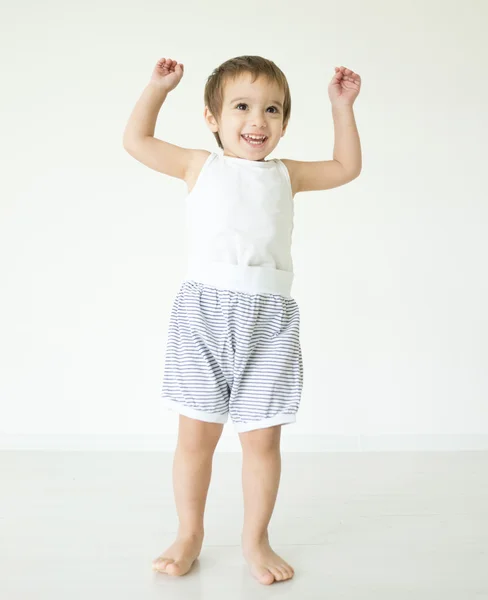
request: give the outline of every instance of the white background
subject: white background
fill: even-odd
[[[362,90],[354,106],[363,152],[363,172],[353,183],[328,191],[301,193],[295,197],[294,262],[296,275],[292,294],[301,306],[305,384],[297,422],[282,429],[284,436],[305,440],[314,434],[355,443],[370,436],[473,436],[488,435],[488,330],[486,136],[488,130],[485,32],[488,12],[485,2],[383,1],[327,2],[137,2],[33,3],[9,4],[2,20],[1,269],[0,437],[4,447],[19,436],[62,435],[65,441],[80,435],[175,436],[178,416],[159,404],[170,307],[185,271],[184,208],[186,184],[141,165],[122,148],[122,135],[129,116],[159,57],[170,57],[185,64],[185,76],[161,108],[155,136],[180,146],[218,150],[203,118],[203,92],[206,79],[217,65],[234,56],[256,53],[272,60],[286,73],[293,98],[289,130],[270,157],[323,161],[333,157],[333,124],[327,88],[337,66],[345,65],[362,75]],[[237,438],[229,421],[222,436]]]

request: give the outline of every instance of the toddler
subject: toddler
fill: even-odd
[[[168,94],[183,78],[184,65],[172,59],[160,58],[126,125],[123,143],[127,152],[148,167],[186,182],[188,193],[185,200],[188,247],[188,269],[174,300],[170,317],[162,394],[163,404],[179,413],[178,441],[173,464],[173,485],[179,525],[176,541],[153,562],[153,569],[178,577],[188,572],[201,551],[204,535],[204,512],[211,475],[214,452],[229,413],[242,447],[242,479],[244,502],[244,519],[241,538],[243,554],[253,576],[264,585],[293,578],[294,568],[272,550],[269,542],[268,527],[276,501],[281,471],[280,438],[282,425],[295,422],[303,384],[303,367],[299,336],[300,318],[299,307],[291,295],[293,272],[291,249],[295,195],[300,192],[330,189],[350,182],[361,173],[361,147],[352,106],[362,86],[360,76],[346,67],[337,67],[328,88],[334,124],[335,140],[332,160],[309,162],[266,157],[276,148],[289,123],[291,107],[290,91],[285,75],[273,61],[257,56],[242,56],[225,61],[207,79],[204,96],[204,118],[221,152],[185,148],[154,138],[156,118]],[[313,98],[309,109],[322,110],[323,98]]]

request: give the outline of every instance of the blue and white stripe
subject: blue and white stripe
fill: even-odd
[[[175,298],[170,317],[163,383],[161,395],[166,406],[190,417],[210,422],[225,423],[229,413],[236,431],[241,432],[295,421],[303,385],[303,364],[299,337],[300,315],[296,301],[290,297],[265,293],[253,294],[210,286],[198,281],[184,280]]]

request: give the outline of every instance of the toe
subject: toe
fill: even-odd
[[[160,557],[154,561],[153,562],[153,569],[164,572],[168,564],[174,562],[173,559]]]
[[[259,582],[265,585],[269,585],[273,583],[275,579],[274,575],[269,571],[271,570],[265,569],[263,568],[261,572],[258,577]]]
[[[269,570],[277,581],[281,581],[284,578],[282,573],[280,569],[278,567],[274,566],[270,566],[269,569]]]
[[[174,561],[171,562],[171,563],[166,566],[166,572],[169,574],[174,575],[178,575],[180,574],[182,569],[180,564]]]
[[[292,577],[293,575],[293,570],[291,567],[291,566],[284,564],[286,565],[280,565],[280,568],[284,575],[287,579]]]

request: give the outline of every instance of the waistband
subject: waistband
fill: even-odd
[[[186,279],[200,282],[216,288],[227,289],[252,294],[258,294],[263,293],[276,294],[286,297],[291,297],[291,289],[295,273],[268,267],[239,265],[217,262],[208,262],[203,264],[191,263],[187,266]]]

